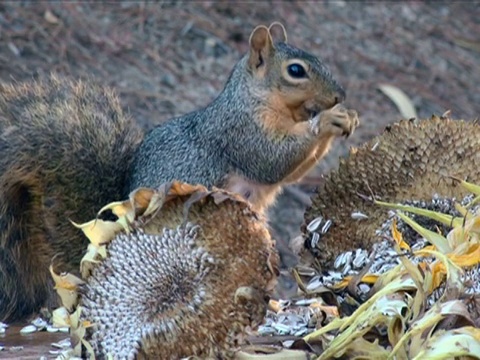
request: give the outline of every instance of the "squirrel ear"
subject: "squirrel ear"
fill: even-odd
[[[282,23],[278,22],[275,22],[271,23],[268,29],[271,35],[272,33],[272,29],[279,28],[280,32],[279,32],[283,37],[283,38],[282,42],[287,43],[287,33],[285,28]]]
[[[250,46],[249,65],[251,68],[256,69],[265,64],[265,59],[274,49],[273,41],[268,28],[266,26],[260,25],[255,28],[252,32],[250,36],[249,42]]]

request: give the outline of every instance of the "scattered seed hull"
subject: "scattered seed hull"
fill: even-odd
[[[448,176],[453,176],[473,182],[480,182],[480,125],[472,122],[433,117],[429,119],[418,121],[403,120],[393,125],[382,134],[359,148],[351,150],[349,157],[341,160],[338,169],[328,174],[312,199],[312,206],[307,209],[302,230],[306,237],[307,248],[311,248],[312,239],[315,233],[307,231],[307,224],[319,217],[334,221],[327,233],[322,235],[312,252],[324,267],[331,267],[336,256],[342,252],[359,248],[370,249],[373,243],[381,241],[376,232],[388,216],[388,210],[362,198],[359,194],[369,197],[373,194],[377,200],[389,202],[400,202],[408,200],[430,201],[435,193],[442,197],[462,199],[466,192],[457,182]],[[360,218],[351,214],[363,214]]]

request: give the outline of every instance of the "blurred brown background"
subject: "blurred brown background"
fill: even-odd
[[[98,81],[115,87],[122,99],[124,105],[144,128],[148,129],[175,115],[180,115],[205,105],[219,93],[234,63],[247,50],[250,31],[257,25],[279,20],[286,26],[291,43],[323,58],[347,91],[347,105],[358,110],[361,116],[361,126],[351,139],[338,141],[336,147],[314,173],[299,186],[289,188],[272,211],[271,223],[275,234],[283,246],[298,233],[304,209],[308,204],[308,194],[321,180],[321,174],[336,165],[339,157],[346,154],[350,146],[358,145],[381,132],[386,125],[400,119],[401,115],[393,103],[376,88],[380,83],[396,85],[409,95],[421,117],[427,117],[434,113],[440,114],[449,109],[454,117],[473,119],[480,114],[480,2],[467,1],[443,2],[338,1],[332,2],[281,1],[231,2],[201,1],[153,2],[133,1],[111,2],[0,2],[0,81],[7,82],[43,76],[52,70],[78,77],[94,75]],[[286,265],[293,265],[293,258],[283,252]]]

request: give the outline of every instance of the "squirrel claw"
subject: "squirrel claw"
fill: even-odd
[[[347,109],[341,104],[338,104],[330,109],[324,111],[311,120],[311,125],[315,135],[321,134],[325,134],[347,138],[351,136],[356,128],[359,124],[358,114],[355,110]]]

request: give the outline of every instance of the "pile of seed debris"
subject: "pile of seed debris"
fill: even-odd
[[[394,241],[391,234],[392,224],[394,220],[405,241],[410,245],[412,251],[419,250],[430,244],[407,224],[393,211],[388,211],[388,217],[377,232],[384,240],[373,245],[372,250],[359,249],[343,252],[336,258],[332,269],[328,269],[321,272],[312,267],[300,266],[296,269],[303,277],[310,278],[304,286],[310,297],[314,294],[322,295],[329,291],[335,298],[339,307],[346,301],[346,289],[334,290],[333,286],[341,281],[346,277],[358,275],[368,267],[368,274],[380,275],[392,269],[401,263],[400,257],[394,248]],[[300,337],[312,332],[326,323],[333,317],[339,316],[337,308],[326,303],[322,296],[307,298],[288,301],[282,300],[268,310],[264,324],[258,330],[259,335],[286,336]],[[409,201],[401,204],[430,210],[457,217],[461,215],[455,207],[456,198],[444,198],[435,194],[430,202],[426,201]],[[307,230],[313,234],[310,241],[315,242],[321,241],[322,235],[326,234],[332,225],[332,221],[318,217],[307,224]],[[468,285],[466,289],[466,294],[480,294],[480,266],[465,270],[463,278],[464,283]],[[445,234],[451,229],[431,219],[411,213],[406,213],[412,219],[425,228]],[[357,292],[356,296],[360,301],[365,301],[373,285],[365,283],[359,283],[356,288]],[[443,290],[440,286],[428,299],[429,305],[435,304]],[[409,251],[401,255],[406,256],[415,264],[433,259],[414,257]],[[468,195],[459,202],[461,206],[467,206],[474,199],[474,195]],[[476,205],[471,208],[472,213],[480,213],[480,205]],[[365,215],[358,212],[351,215],[355,218],[361,220]],[[314,249],[317,244],[311,244]],[[285,346],[293,340],[288,340]]]
[[[21,328],[18,332],[22,335],[26,335],[31,334],[38,332],[46,331],[52,333],[60,332],[63,333],[69,333],[69,327],[56,327],[50,322],[39,316],[33,320],[27,325]],[[53,349],[49,351],[49,355],[60,355],[66,350],[71,349],[71,343],[69,338],[67,338],[58,342],[50,343]],[[12,346],[8,347],[4,346],[0,346],[0,351],[19,352],[23,351],[25,346]],[[0,321],[0,336],[6,334],[8,330],[9,325]],[[41,359],[47,359],[44,355]],[[59,359],[63,359],[60,356]]]
[[[46,320],[40,317],[35,318],[30,324],[23,327],[20,331],[22,335],[34,333],[34,332],[45,331],[52,333],[61,332],[66,333],[70,332],[68,327],[56,327],[51,324]]]

